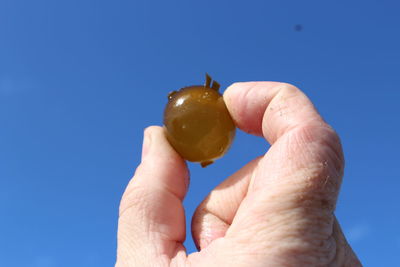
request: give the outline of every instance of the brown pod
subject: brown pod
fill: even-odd
[[[167,139],[177,152],[184,158],[189,161],[196,162],[200,162],[202,167],[209,165],[226,153],[234,139],[236,127],[227,109],[222,96],[218,91],[220,86],[217,82],[213,81],[209,75],[206,75],[206,81],[205,85],[192,86],[183,88],[178,91],[171,92],[168,96],[168,101],[164,113],[164,122]]]

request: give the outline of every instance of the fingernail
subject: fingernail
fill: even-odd
[[[145,159],[148,154],[150,150],[151,142],[151,137],[149,133],[148,134],[146,130],[145,129],[144,133],[142,149],[142,162]]]

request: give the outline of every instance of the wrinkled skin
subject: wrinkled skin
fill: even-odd
[[[161,127],[152,126],[145,130],[142,160],[121,200],[118,233],[117,267],[144,266],[293,266],[362,266],[347,242],[334,215],[334,211],[343,174],[344,162],[340,141],[334,130],[324,122],[307,97],[297,88],[288,84],[272,82],[233,83],[224,93],[226,105],[236,125],[245,132],[264,137],[271,145],[266,154],[251,161],[213,190],[199,206],[192,219],[192,234],[200,251],[187,255],[183,243],[185,239],[185,217],[182,201],[188,189],[188,171],[185,162],[170,146]]]

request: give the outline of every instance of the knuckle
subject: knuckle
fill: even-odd
[[[292,84],[283,82],[281,84],[280,82],[279,88],[281,93],[286,95],[287,94],[291,94],[301,92],[301,90],[296,86]]]
[[[121,217],[127,210],[131,210],[140,211],[145,209],[146,207],[146,201],[142,201],[148,197],[148,191],[144,188],[140,186],[130,183],[126,189],[121,199],[119,210],[119,216]]]
[[[311,122],[298,126],[291,130],[290,137],[292,146],[292,152],[296,153],[300,151],[304,153],[307,160],[303,165],[307,165],[311,162],[314,168],[320,167],[316,169],[323,173],[327,170],[338,176],[342,175],[344,164],[344,159],[341,142],[339,136],[330,126],[325,123],[315,122]]]

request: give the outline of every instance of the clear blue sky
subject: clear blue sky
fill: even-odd
[[[393,0],[322,1],[318,0],[198,1],[164,1],[142,0],[131,1],[77,0],[62,1],[42,0],[0,0],[0,266],[15,267],[99,267],[112,266],[115,259],[118,204],[123,191],[140,159],[142,132],[146,126],[162,123],[162,114],[168,92],[183,86],[202,83],[206,71],[225,87],[235,81],[268,80],[291,82],[298,86],[310,97],[324,117],[340,133],[346,157],[345,177],[337,209],[337,214],[352,246],[366,266],[399,266],[400,238],[400,162],[399,157],[400,107],[400,2]],[[260,139],[240,132],[227,156],[205,169],[191,163],[191,187],[185,202],[189,222],[195,207],[212,188],[250,159],[263,153],[269,146]],[[195,250],[189,231],[186,244],[189,251]],[[303,25],[302,31],[294,31],[295,24]]]

